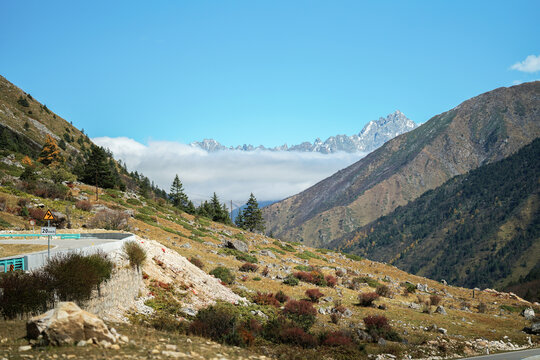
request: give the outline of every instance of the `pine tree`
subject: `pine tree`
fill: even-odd
[[[59,163],[59,164],[64,162],[60,149],[56,142],[54,138],[49,135],[47,135],[45,143],[39,156],[37,160],[45,165],[49,165],[53,163]]]
[[[187,211],[189,206],[189,200],[187,196],[184,192],[183,186],[177,174],[176,175],[170,188],[170,192],[169,196],[173,205],[174,206],[184,211]]]
[[[246,204],[246,208],[242,211],[240,211],[238,217],[241,217],[241,221],[236,224],[240,227],[247,230],[252,231],[264,232],[265,228],[264,224],[264,220],[262,216],[262,211],[258,208],[258,203],[252,192],[248,201]],[[240,223],[241,225],[238,225]]]
[[[96,185],[105,188],[114,188],[120,181],[114,167],[114,162],[109,162],[108,160],[106,151],[101,147],[92,145],[88,158],[83,166],[82,177],[80,180],[89,185]]]

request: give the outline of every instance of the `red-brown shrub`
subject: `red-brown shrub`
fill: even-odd
[[[338,277],[342,277],[346,274],[343,271],[338,269],[338,270],[335,271],[335,275]]]
[[[280,290],[275,294],[275,298],[281,303],[284,303],[288,301],[289,299],[289,298],[284,292]]]
[[[300,271],[293,274],[293,275],[300,280],[305,282],[314,284],[320,286],[327,286],[326,281],[323,274],[318,270],[314,270],[310,272]]]
[[[363,319],[363,321],[367,328],[373,327],[377,328],[381,328],[388,327],[389,325],[388,320],[385,316],[381,315],[369,315]]]
[[[257,292],[257,294],[253,296],[253,302],[254,302],[259,305],[271,305],[276,307],[280,307],[280,302],[276,299],[272,293],[263,293]]]
[[[359,305],[365,307],[372,306],[374,301],[378,299],[379,295],[375,292],[370,292],[372,293],[362,293],[358,295]]]
[[[258,266],[252,263],[247,262],[240,266],[239,270],[243,272],[256,272],[258,268]]]
[[[322,345],[329,346],[344,346],[351,345],[352,341],[351,337],[347,334],[341,331],[335,331],[337,332],[333,332],[326,334],[326,335],[322,341]]]
[[[305,294],[312,302],[317,303],[321,297],[325,296],[324,295],[323,293],[318,290],[320,289],[315,288],[313,289],[309,289],[305,291]]]
[[[337,325],[339,322],[342,316],[343,315],[339,312],[334,312],[330,314],[331,322]]]
[[[92,205],[90,201],[82,200],[80,200],[75,204],[76,208],[85,211],[91,211],[92,209]]]
[[[434,306],[435,306],[439,305],[442,299],[443,298],[437,295],[431,295],[430,298],[430,304]]]
[[[285,316],[299,325],[306,330],[307,330],[315,323],[316,319],[316,311],[311,302],[306,301],[302,300],[298,301],[294,300],[289,300],[286,304],[283,312]]]
[[[201,269],[205,268],[203,263],[199,258],[195,257],[191,257],[190,260],[191,263]]]
[[[262,275],[266,277],[267,276],[268,276],[270,270],[269,269],[267,265],[263,270],[262,273]]]
[[[333,288],[337,284],[337,280],[334,276],[330,275],[326,275],[328,276],[325,276],[325,280],[328,286]]]
[[[306,333],[302,328],[296,327],[290,327],[282,330],[280,334],[280,340],[284,343],[300,346],[305,348],[316,347],[317,343],[316,339],[310,334]]]
[[[385,316],[379,315],[370,315],[363,319],[367,332],[376,340],[383,338],[390,341],[400,341],[402,340],[398,333],[389,325],[388,320]]]

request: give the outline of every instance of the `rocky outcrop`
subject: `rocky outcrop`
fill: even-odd
[[[60,302],[57,307],[45,313],[32,318],[27,323],[27,337],[30,339],[39,339],[41,337],[47,344],[56,345],[73,345],[83,341],[93,341],[97,343],[104,341],[111,343],[116,343],[117,337],[110,331],[105,323],[96,316],[79,308],[74,302]]]

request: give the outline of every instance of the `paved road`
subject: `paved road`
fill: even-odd
[[[83,238],[79,239],[57,239],[53,238],[51,241],[51,253],[68,250],[75,249],[97,245],[116,241],[118,240],[106,239]],[[47,238],[33,238],[31,239],[4,239],[0,240],[0,245],[5,244],[32,244],[47,245]],[[47,249],[43,251],[35,252],[36,253],[46,253]],[[28,255],[26,254],[20,254],[23,255]]]
[[[519,351],[515,351],[503,353],[473,357],[464,359],[465,360],[469,359],[478,360],[526,360],[524,359],[531,360],[540,360],[540,348],[532,349]]]

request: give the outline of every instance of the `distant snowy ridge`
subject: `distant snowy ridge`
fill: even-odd
[[[343,135],[338,135],[330,137],[324,142],[318,138],[312,143],[306,142],[288,147],[287,144],[280,146],[271,148],[267,148],[261,145],[256,147],[252,145],[245,145],[233,147],[227,147],[212,139],[205,139],[201,142],[194,142],[189,145],[200,148],[210,152],[214,152],[222,150],[230,150],[253,151],[258,150],[281,151],[316,152],[327,154],[341,151],[350,153],[359,152],[371,152],[393,138],[404,133],[414,129],[418,126],[415,122],[409,119],[401,111],[397,110],[384,118],[382,117],[365,125],[359,134],[355,134],[351,136]]]

